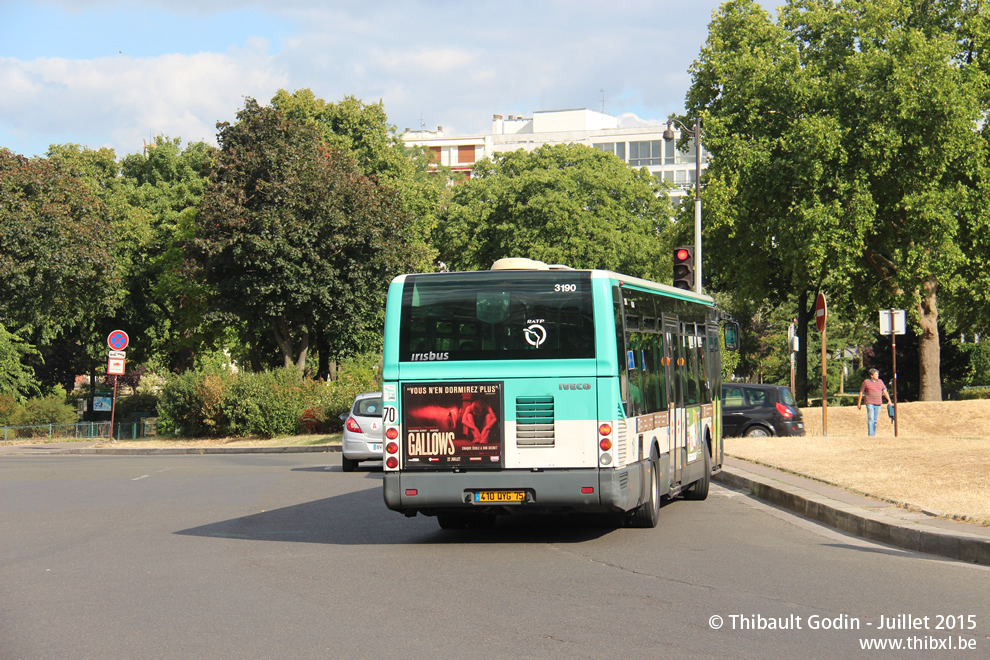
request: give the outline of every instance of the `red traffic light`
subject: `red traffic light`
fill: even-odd
[[[674,251],[673,276],[673,287],[689,290],[694,290],[694,273],[693,264],[694,248],[689,246],[676,247]]]

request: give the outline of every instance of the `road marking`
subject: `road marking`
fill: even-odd
[[[142,475],[142,476],[135,478],[131,479],[134,481],[135,481],[149,477],[151,475]]]

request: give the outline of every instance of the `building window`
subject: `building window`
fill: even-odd
[[[475,145],[460,145],[458,148],[458,163],[475,163]]]
[[[441,147],[430,147],[431,158],[432,162],[437,164],[441,163]]]
[[[599,143],[593,144],[594,147],[602,151],[616,155],[620,160],[625,161],[626,151],[626,146],[625,142],[612,142],[610,143]]]
[[[664,140],[658,140],[656,141],[651,141],[629,142],[629,164],[634,167],[664,165]]]

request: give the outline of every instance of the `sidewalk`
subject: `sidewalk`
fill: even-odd
[[[745,491],[762,500],[855,536],[906,549],[973,563],[990,566],[990,527],[940,518],[902,508],[894,504],[861,496],[814,480],[727,456],[722,471],[713,476],[714,480],[729,487]],[[94,448],[95,442],[0,445],[0,455],[82,454],[89,455],[151,455],[340,452],[340,445],[293,446],[289,447],[199,447],[156,449],[140,449],[117,447]]]
[[[938,555],[958,560],[990,566],[990,528],[970,523],[945,519],[906,509],[890,503],[866,497],[807,478],[726,456],[722,472],[713,476],[714,480],[733,488],[748,491],[757,498],[852,535],[909,550]]]

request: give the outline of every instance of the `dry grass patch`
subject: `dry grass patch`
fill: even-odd
[[[828,408],[829,437],[822,437],[822,412],[820,408],[803,409],[808,435],[802,438],[726,438],[726,452],[733,456],[802,474],[859,492],[949,516],[957,516],[990,525],[990,401],[962,401],[958,402],[917,402],[898,405],[898,437],[894,438],[892,425],[882,417],[875,437],[866,436],[866,412],[854,408]]]

